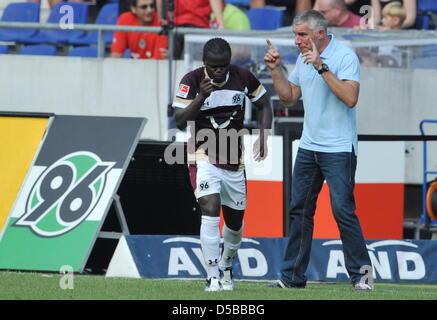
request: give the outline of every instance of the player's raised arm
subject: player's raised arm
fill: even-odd
[[[212,93],[213,89],[210,78],[206,77],[201,81],[200,86],[200,91],[191,103],[185,108],[175,108],[175,115],[176,125],[181,131],[187,126],[187,122],[195,120],[205,100]]]
[[[274,86],[275,90],[280,98],[282,104],[287,107],[290,107],[296,104],[301,95],[301,91],[299,87],[289,82],[286,76],[282,67],[280,54],[268,39],[266,41],[268,49],[264,57],[264,61],[271,73]]]

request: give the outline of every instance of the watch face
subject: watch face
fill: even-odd
[[[322,65],[322,69],[328,71],[329,71],[329,69],[328,65],[327,65],[323,63]]]

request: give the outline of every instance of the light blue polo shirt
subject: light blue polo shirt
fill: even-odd
[[[292,83],[301,88],[303,102],[305,114],[302,136],[300,142],[300,147],[307,150],[323,152],[351,152],[353,146],[356,154],[358,152],[357,145],[356,112],[356,108],[349,108],[340,100],[335,96],[321,76],[315,69],[312,64],[305,64],[301,53],[296,61],[296,65],[288,79]],[[331,40],[327,46],[320,55],[323,63],[327,64],[330,70],[341,80],[351,80],[359,82],[360,72],[360,64],[357,56],[353,50],[337,41],[333,34],[328,34]]]

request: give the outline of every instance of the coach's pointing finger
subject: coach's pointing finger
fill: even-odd
[[[273,69],[280,65],[280,56],[279,54],[270,41],[270,40],[267,39],[266,42],[268,46],[268,50],[265,55],[264,57],[264,61],[268,68],[272,70]]]

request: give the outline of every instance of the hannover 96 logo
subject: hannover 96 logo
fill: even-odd
[[[14,224],[17,226],[25,226],[30,228],[35,233],[44,237],[53,237],[61,235],[71,230],[77,226],[92,212],[104,190],[107,172],[114,166],[115,162],[104,162],[96,155],[90,152],[81,151],[69,154],[60,159],[45,170],[38,178],[32,188],[27,199],[26,206],[26,211],[22,217]]]

